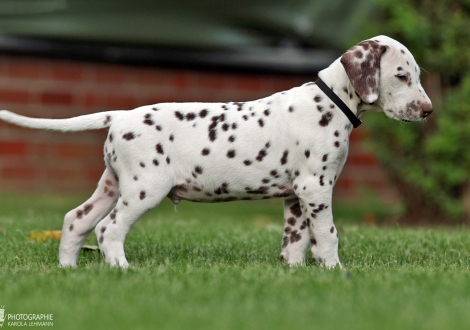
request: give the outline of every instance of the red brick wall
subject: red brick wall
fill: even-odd
[[[74,61],[8,56],[0,56],[0,107],[25,115],[36,117],[63,118],[110,109],[131,109],[142,105],[169,101],[173,102],[196,101],[245,101],[260,98],[282,90],[288,89],[314,79],[302,76],[282,76],[263,74],[221,73],[204,71],[125,66]],[[95,131],[68,134],[24,129],[0,122],[0,192],[36,192],[91,193],[104,168],[102,150],[105,132]],[[361,145],[367,134],[363,126],[352,133],[349,159],[335,190],[335,198],[358,198],[368,188],[385,199],[395,198],[396,194],[388,183],[383,171],[377,164],[375,156],[365,150]]]

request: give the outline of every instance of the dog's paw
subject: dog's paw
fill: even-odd
[[[290,256],[287,252],[283,251],[280,255],[280,259],[284,260],[288,265],[292,267],[297,266],[301,266],[305,265],[305,258],[301,256],[294,257]]]
[[[319,256],[314,256],[313,258],[317,264],[324,267],[328,269],[332,269],[338,267],[341,269],[342,267],[342,265],[338,257],[327,258],[317,257]]]

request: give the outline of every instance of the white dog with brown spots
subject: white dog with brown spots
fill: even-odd
[[[155,207],[167,196],[176,204],[183,200],[211,202],[273,198],[284,198],[284,228],[281,257],[291,265],[304,263],[306,252],[310,245],[315,261],[328,267],[341,266],[338,254],[338,234],[333,222],[332,209],[332,194],[333,188],[347,158],[349,136],[360,115],[366,110],[383,111],[388,117],[403,121],[419,121],[431,114],[433,106],[420,84],[420,70],[411,53],[400,43],[383,35],[358,43],[327,68],[319,72],[319,76],[328,88],[319,89],[320,82],[307,84],[258,100],[241,103],[168,103],[145,106],[129,111],[110,111],[66,119],[39,119],[20,116],[7,111],[0,111],[0,119],[24,127],[70,132],[99,129],[109,129],[104,148],[106,168],[93,195],[85,203],[65,215],[59,257],[61,266],[75,266],[84,240],[94,228],[104,260],[110,264],[125,267],[129,266],[124,251],[125,238],[131,227],[145,212]]]

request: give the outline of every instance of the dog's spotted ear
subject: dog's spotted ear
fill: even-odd
[[[378,99],[380,84],[380,64],[381,58],[388,48],[387,46],[381,45],[377,42],[372,40],[366,40],[351,48],[341,57],[341,62],[356,92],[365,103],[373,103]]]

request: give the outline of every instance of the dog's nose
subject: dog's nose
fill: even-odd
[[[422,106],[420,110],[421,110],[421,117],[424,118],[428,117],[433,111],[433,108],[431,104],[427,103]]]

